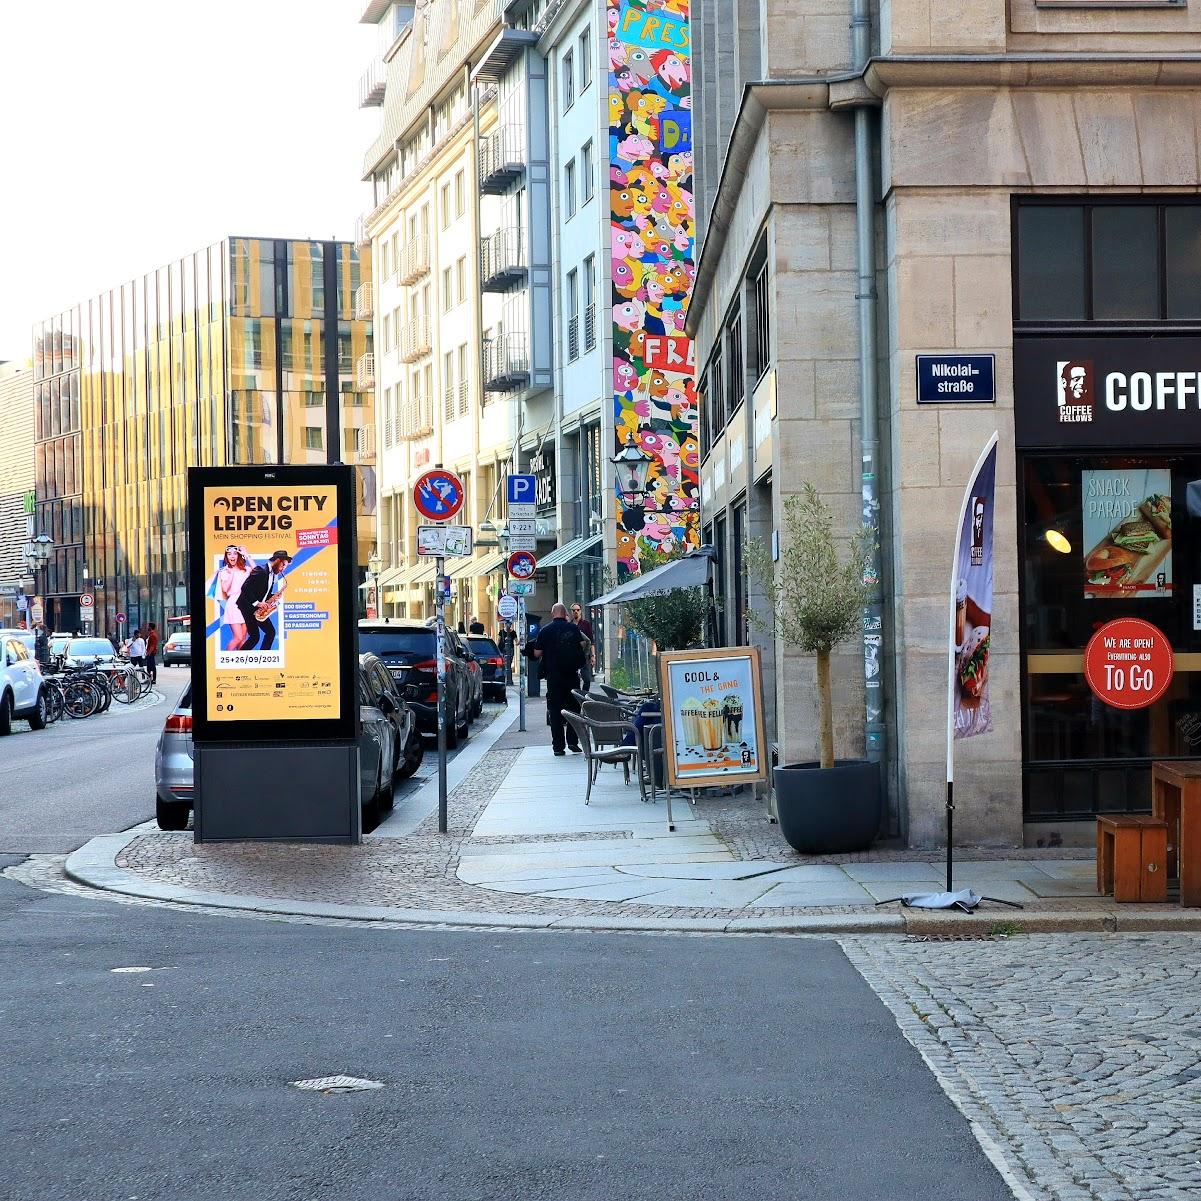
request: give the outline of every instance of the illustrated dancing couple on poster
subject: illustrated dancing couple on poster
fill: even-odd
[[[273,650],[278,632],[272,617],[287,583],[284,572],[293,557],[284,550],[275,551],[266,565],[256,565],[244,547],[229,545],[210,591],[219,604],[222,629],[221,645],[228,650]]]

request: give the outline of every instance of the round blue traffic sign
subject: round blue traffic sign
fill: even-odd
[[[420,514],[430,520],[441,521],[453,518],[461,509],[464,499],[464,486],[458,476],[447,470],[439,468],[425,472],[414,485],[414,503]]]
[[[516,551],[510,555],[507,562],[508,572],[511,577],[518,580],[528,580],[535,574],[537,567],[535,555],[525,551]]]

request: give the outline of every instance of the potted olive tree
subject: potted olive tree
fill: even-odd
[[[704,587],[678,589],[623,603],[629,625],[638,633],[654,642],[659,650],[685,649],[703,640],[708,606],[708,598]]]
[[[820,760],[778,766],[774,773],[777,810],[782,833],[793,848],[804,853],[837,853],[865,849],[879,832],[881,785],[878,765],[864,760],[835,760],[834,751],[833,708],[830,671],[832,651],[862,632],[862,612],[872,590],[863,578],[873,544],[871,528],[864,526],[846,540],[846,553],[841,557],[834,529],[834,514],[810,483],[800,493],[784,500],[783,547],[778,564],[763,541],[753,539],[747,547],[747,572],[761,584],[767,603],[767,612],[748,611],[748,617],[757,627],[778,632],[783,641],[815,656]]]

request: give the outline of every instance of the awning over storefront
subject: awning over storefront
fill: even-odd
[[[481,557],[462,560],[457,563],[447,573],[454,579],[466,579],[483,577],[503,566],[506,561],[506,557],[501,551],[491,551]]]
[[[562,566],[569,564],[599,545],[603,539],[603,534],[575,538],[539,560],[538,565],[539,569]]]
[[[409,568],[403,567],[391,568],[381,573],[378,583],[380,587],[394,587],[401,579]]]
[[[709,556],[693,552],[652,571],[629,580],[590,602],[590,607],[600,607],[626,602],[679,589],[706,585],[709,575]]]
[[[436,561],[432,559],[424,562],[416,568],[407,582],[412,585],[419,585],[433,581],[436,574]]]

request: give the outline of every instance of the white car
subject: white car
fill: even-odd
[[[0,736],[11,734],[13,718],[26,718],[34,730],[45,729],[47,722],[47,706],[45,684],[38,664],[21,639],[11,635],[0,641]]]
[[[116,652],[108,639],[97,637],[79,637],[70,639],[61,653],[65,655],[64,666],[69,669],[74,668],[112,665],[116,657]]]

